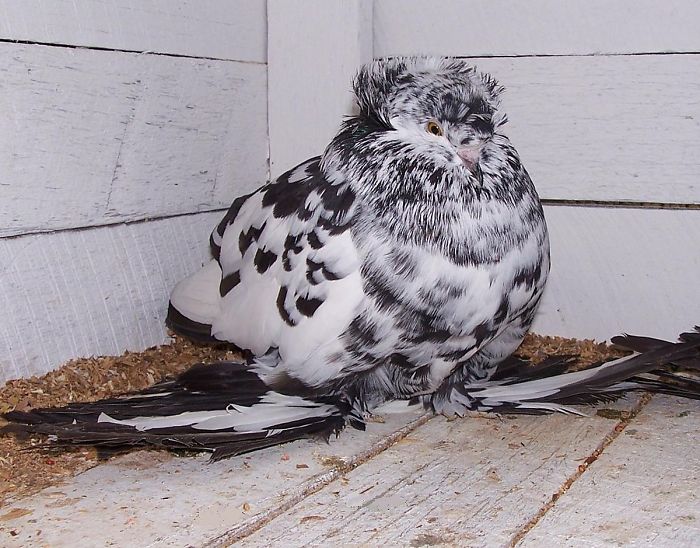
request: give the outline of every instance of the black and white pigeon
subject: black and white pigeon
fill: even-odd
[[[138,393],[93,403],[7,414],[11,431],[48,433],[57,444],[94,444],[108,447],[144,444],[212,451],[214,460],[310,435],[337,433],[348,423],[362,429],[365,415],[384,402],[420,398],[426,407],[451,416],[473,409],[516,412],[578,412],[570,406],[638,388],[692,395],[699,393],[693,381],[664,378],[662,368],[678,363],[698,369],[700,334],[690,332],[680,344],[647,339],[641,353],[580,372],[564,373],[562,359],[531,369],[509,359],[529,330],[549,272],[549,242],[539,197],[515,149],[500,130],[507,120],[499,105],[500,84],[460,59],[400,58],[372,62],[362,67],[352,83],[360,114],[347,119],[320,157],[311,158],[250,194],[237,198],[210,237],[213,260],[197,273],[179,283],[171,295],[168,324],[173,331],[199,341],[233,343],[245,352],[246,361],[197,365],[179,377]],[[655,370],[653,378],[639,376]]]

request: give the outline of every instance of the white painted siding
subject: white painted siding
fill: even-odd
[[[92,50],[0,43],[0,118],[5,129],[0,134],[0,215],[4,220],[0,236],[88,226],[227,207],[233,193],[259,186],[267,177],[265,65]]]
[[[353,101],[351,80],[359,65],[372,60],[372,3],[365,0],[268,0],[269,39],[269,70],[268,77],[271,174],[275,177],[306,159],[320,154],[338,130],[343,116],[352,111]]]
[[[700,55],[645,55],[641,56],[588,56],[473,59],[478,68],[492,74],[507,87],[502,102],[510,120],[502,130],[513,140],[543,199],[564,200],[629,201],[700,204],[700,131]]]
[[[266,0],[260,0],[0,0],[0,39],[133,51],[204,57],[262,63],[266,63]]]
[[[204,264],[209,258],[207,241],[212,228],[224,213],[212,212],[195,215],[186,215],[156,221],[0,239],[0,308],[3,312],[0,328],[0,381],[43,373],[73,358],[94,355],[117,355],[128,349],[142,349],[166,341],[164,320],[170,291],[179,280]]]
[[[697,282],[700,278],[700,210],[631,209],[621,208],[547,206],[545,212],[550,232],[552,255],[552,270],[542,303],[533,329],[538,333],[604,340],[622,332],[675,339],[677,335],[700,322],[700,294],[697,290]]]
[[[685,52],[698,52],[700,8],[695,0],[532,0],[524,2],[507,0],[376,0],[374,12],[374,28],[375,56],[380,57],[415,54],[469,56],[580,55]]]

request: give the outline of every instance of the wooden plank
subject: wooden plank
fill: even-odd
[[[352,111],[351,80],[359,65],[372,59],[372,29],[371,24],[372,3],[366,0],[268,0],[268,51],[269,127],[271,174],[276,176],[310,157],[321,154],[341,125],[342,116]]]
[[[87,226],[228,207],[233,195],[261,185],[267,176],[266,103],[266,71],[263,65],[0,43],[0,115],[7,130],[0,133],[0,236]]]
[[[179,55],[237,60],[262,63],[266,63],[266,33],[265,0],[111,0],[107,2],[96,0],[0,0],[0,39],[134,51],[153,52]]]
[[[696,547],[700,538],[700,498],[697,487],[700,462],[697,446],[698,419],[700,415],[700,402],[669,397],[655,397],[632,422],[614,444],[608,448],[518,545],[524,548],[548,545],[565,547],[638,546]]]
[[[340,477],[345,466],[356,466],[406,434],[423,421],[420,411],[414,408],[409,412],[386,415],[384,423],[370,423],[365,433],[348,429],[327,445],[319,440],[305,440],[208,465],[206,456],[178,458],[163,452],[140,452],[116,458],[58,486],[26,499],[16,501],[0,510],[0,537],[7,548],[41,543],[47,546],[146,546],[153,547],[230,545],[236,531],[245,531],[259,526],[305,497]],[[11,508],[24,508],[30,512],[17,519],[1,519]],[[8,535],[14,529],[15,536]]]
[[[527,2],[462,0],[381,0],[375,3],[375,54],[379,57],[418,54],[473,56],[593,54],[608,53],[700,52],[700,37],[697,32],[700,8],[694,0],[670,0],[663,2],[652,0],[588,0],[581,2],[574,0],[531,0]]]
[[[560,416],[521,417],[514,418],[468,418],[449,421],[439,417],[421,427],[389,449],[322,491],[306,499],[291,510],[245,540],[241,546],[433,546],[504,546],[577,469],[583,459],[589,456],[613,429],[617,422],[598,417],[580,418]]]
[[[169,293],[175,283],[201,266],[209,258],[206,238],[223,213],[215,212],[134,224],[29,236],[0,240],[0,306],[3,311],[0,321],[0,381],[44,373],[75,357],[95,355],[117,355],[126,350],[139,350],[167,341],[164,322]]]
[[[700,299],[695,282],[700,276],[700,211],[684,210],[616,209],[551,206],[544,208],[550,231],[553,270],[533,329],[538,333],[604,340],[623,332],[675,339],[679,333],[697,324],[700,318]]]
[[[543,198],[576,200],[629,201],[700,204],[700,186],[697,175],[700,171],[700,158],[695,152],[700,146],[700,97],[694,90],[700,89],[700,55],[663,55],[665,56],[474,59],[479,69],[492,73],[508,89],[503,96],[503,107],[510,121],[502,130],[514,143]]]

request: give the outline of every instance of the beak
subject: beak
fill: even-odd
[[[481,143],[457,147],[457,153],[463,163],[472,173],[476,177],[480,184],[483,184],[483,174],[479,164],[481,153],[484,143],[480,142]]]

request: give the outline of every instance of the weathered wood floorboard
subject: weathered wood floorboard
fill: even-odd
[[[366,433],[348,430],[328,446],[307,440],[207,466],[205,457],[180,459],[161,453],[140,452],[115,459],[36,496],[14,502],[0,512],[0,534],[6,546],[27,546],[40,540],[49,545],[200,546],[217,547],[240,541],[240,546],[417,546],[426,545],[469,546],[503,546],[520,537],[522,546],[598,546],[627,544],[691,546],[698,537],[697,460],[694,441],[698,403],[658,397],[619,434],[619,421],[595,416],[580,418],[562,416],[489,418],[473,417],[451,421],[438,417],[426,422],[419,409],[384,415],[385,423],[371,423]],[[637,396],[615,404],[617,410],[635,409],[640,401]],[[602,447],[605,451],[584,471],[579,467]],[[526,527],[532,519],[539,520],[531,530]]]
[[[13,502],[0,509],[0,545],[5,547],[34,546],[42,543],[47,546],[119,546],[123,547],[168,546],[220,546],[257,527],[340,476],[342,469],[359,465],[425,420],[422,410],[416,407],[406,410],[385,416],[385,423],[371,423],[364,433],[349,428],[327,445],[321,441],[303,441],[211,464],[207,463],[208,456],[177,458],[165,452],[139,452],[115,458],[84,473],[61,485],[47,489],[35,496]],[[20,517],[8,519],[6,515],[19,508]]]
[[[557,503],[553,509],[525,536],[519,547],[537,547],[547,545],[566,547],[637,546],[689,547],[698,546],[700,539],[700,458],[698,442],[700,403],[676,398],[656,396],[642,411],[619,437]]]
[[[423,544],[465,546],[497,546],[506,544],[541,508],[616,426],[617,422],[599,417],[581,418],[562,416],[534,417],[521,416],[516,418],[472,418],[450,421],[440,418],[432,420],[389,449],[327,488],[311,497],[245,540],[244,546],[418,546]],[[619,403],[623,408],[632,408],[633,399]]]

